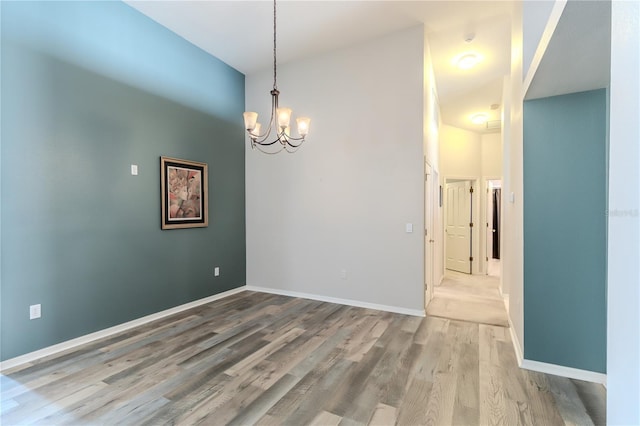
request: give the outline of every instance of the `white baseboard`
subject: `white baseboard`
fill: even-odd
[[[267,293],[276,294],[285,296],[302,298],[357,307],[372,309],[376,310],[396,313],[414,316],[426,316],[425,310],[411,309],[393,306],[376,304],[352,300],[298,292],[264,287],[247,285],[245,290]]]
[[[509,328],[512,342],[514,349],[515,355],[517,360],[518,366],[522,368],[523,356],[522,350],[522,346],[521,346],[510,315],[508,314],[507,316],[509,324]]]
[[[521,362],[521,368],[542,373],[550,374],[558,376],[602,384],[606,386],[606,374],[600,373],[552,364],[525,359]]]
[[[520,344],[510,316],[508,315],[511,337],[517,361],[519,367],[528,370],[574,379],[603,384],[606,388],[606,374],[599,373],[562,366],[547,363],[524,359]]]
[[[500,293],[504,303],[507,314],[509,314],[509,294],[502,294],[502,292]]]
[[[240,292],[245,291],[245,286],[237,288],[178,306],[121,324],[76,338],[10,359],[0,362],[0,372],[48,356],[115,334],[188,309],[230,296]]]

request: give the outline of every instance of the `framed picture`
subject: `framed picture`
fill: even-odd
[[[172,229],[202,227],[208,227],[208,172],[206,163],[178,159],[167,157],[160,157],[161,169],[161,229]]]

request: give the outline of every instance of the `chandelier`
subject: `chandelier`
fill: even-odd
[[[289,127],[291,118],[292,109],[284,107],[279,107],[278,98],[280,93],[277,87],[277,63],[276,54],[277,50],[276,37],[276,0],[274,0],[273,14],[273,88],[270,93],[271,95],[271,114],[268,128],[261,134],[262,125],[257,122],[258,114],[255,112],[244,112],[243,116],[244,120],[245,128],[251,140],[251,148],[256,149],[267,154],[275,154],[284,150],[290,153],[295,152],[304,142],[309,130],[310,118],[306,117],[296,118],[298,137],[291,136]],[[273,139],[269,141],[272,131],[275,132]]]

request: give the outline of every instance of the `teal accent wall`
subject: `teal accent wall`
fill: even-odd
[[[607,201],[607,95],[605,89],[528,101],[524,105],[524,354],[526,359],[602,373],[606,371],[606,218]]]
[[[2,2],[1,6],[1,268],[1,359],[4,360],[246,284],[244,136],[241,115],[244,109],[244,75],[235,70],[121,2]],[[160,159],[162,155],[205,162],[209,165],[209,227],[161,231],[160,226]],[[42,304],[42,319],[29,320],[29,305]],[[139,176],[130,175],[130,164],[139,165]],[[213,267],[220,266],[221,276],[213,278]]]

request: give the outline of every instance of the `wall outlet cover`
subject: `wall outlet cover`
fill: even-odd
[[[31,305],[30,308],[30,319],[36,319],[41,317],[41,305],[39,304],[35,304],[37,305]]]

